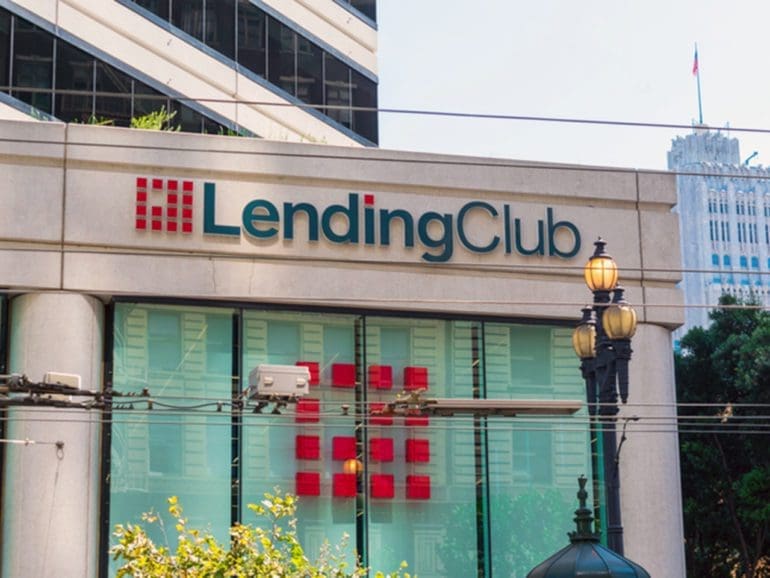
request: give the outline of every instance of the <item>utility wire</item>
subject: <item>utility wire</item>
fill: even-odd
[[[297,102],[283,102],[236,98],[197,97],[176,95],[149,95],[142,95],[143,99],[164,102],[169,99],[180,102],[190,102],[233,105],[324,111],[347,111],[410,116],[417,116],[526,122],[587,125],[621,127],[690,130],[694,128],[693,124],[589,118],[582,118],[563,116],[528,115],[501,113],[487,113],[421,109],[398,107],[379,107]],[[126,98],[126,93],[105,91],[86,91],[74,89],[55,89],[32,87],[23,87],[23,92],[33,94],[38,93],[64,95],[106,98]],[[758,127],[731,127],[713,128],[717,131],[763,134],[770,134],[770,128]],[[5,85],[0,87],[3,92],[21,89]]]
[[[251,151],[216,148],[180,147],[82,141],[0,137],[0,143],[21,144],[40,144],[60,146],[138,150],[189,153],[244,155],[259,157],[293,158],[338,161],[360,161],[368,163],[382,162],[412,165],[427,165],[511,169],[525,169],[537,171],[558,171],[578,173],[604,173],[666,175],[702,177],[720,177],[753,180],[770,180],[770,169],[763,174],[754,174],[756,169],[748,168],[734,172],[725,172],[721,170],[699,171],[642,169],[619,167],[610,167],[546,162],[542,161],[519,161],[501,158],[484,159],[458,155],[450,155],[434,153],[413,153],[417,158],[390,158],[382,155],[392,152],[387,149],[368,149],[368,154],[313,153],[307,152],[302,153],[267,151]],[[329,147],[333,150],[359,151],[363,149],[349,147]],[[423,157],[432,155],[441,156],[441,158],[428,159]],[[362,181],[362,185],[366,185],[370,181]],[[448,159],[449,155],[457,158]],[[318,179],[324,180],[319,174]],[[266,139],[256,139],[270,142]]]

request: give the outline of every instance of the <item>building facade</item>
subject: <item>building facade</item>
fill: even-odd
[[[372,146],[378,143],[376,54],[377,44],[375,0],[320,0],[315,2],[263,0],[53,0],[1,0],[0,5],[0,118],[15,119],[31,116],[42,119],[127,126],[134,119],[163,109],[174,114],[170,125],[184,131],[255,136],[277,140]]]
[[[622,282],[641,319],[634,341],[629,405],[621,414],[641,418],[629,423],[620,470],[627,555],[658,577],[681,578],[684,568],[677,434],[656,424],[676,417],[670,333],[680,322],[674,178],[641,172],[274,142],[264,140],[47,123],[3,121],[0,159],[7,192],[0,197],[0,284],[7,369],[40,381],[50,371],[81,375],[83,388],[120,393],[108,410],[13,407],[5,410],[3,438],[39,442],[2,447],[2,576],[113,575],[108,553],[114,524],[138,521],[142,511],[164,511],[166,498],[177,494],[192,525],[209,528],[224,542],[230,523],[251,520],[247,507],[277,486],[300,496],[299,535],[310,551],[347,533],[365,564],[388,571],[405,559],[419,576],[520,576],[564,544],[574,508],[575,477],[592,473],[592,427],[571,336],[582,306],[591,299],[581,272],[600,234],[624,271]],[[377,412],[400,391],[426,389],[429,398],[553,403],[576,413],[511,417],[383,415]],[[276,413],[238,404],[252,370],[264,364],[310,367],[310,395]],[[348,459],[361,461],[361,474],[344,470]],[[648,504],[665,505],[651,517]],[[594,497],[601,518],[603,496]]]
[[[677,338],[694,326],[708,326],[708,305],[715,305],[722,294],[727,293],[745,299],[758,299],[763,305],[770,305],[770,189],[770,172],[766,167],[742,165],[738,140],[703,127],[684,137],[676,137],[668,154],[668,169],[677,172],[678,211],[680,220],[684,291],[686,304],[685,325],[676,333]]]

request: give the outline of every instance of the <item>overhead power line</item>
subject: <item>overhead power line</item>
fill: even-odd
[[[718,177],[755,180],[770,180],[770,171],[758,174],[756,170],[751,168],[738,168],[734,171],[712,168],[708,170],[664,170],[598,166],[577,164],[555,163],[544,161],[518,161],[513,159],[476,157],[465,155],[455,155],[414,152],[415,158],[393,157],[380,156],[380,153],[399,152],[386,149],[370,148],[368,154],[324,154],[317,152],[305,152],[249,151],[207,147],[201,148],[187,146],[183,147],[82,141],[62,141],[46,139],[39,139],[0,137],[0,143],[80,146],[92,148],[120,149],[234,155],[247,155],[280,158],[293,158],[338,161],[378,162],[411,165],[423,165],[492,168],[526,169],[536,171],[552,171],[601,173],[666,175],[700,177]],[[269,141],[258,137],[236,137],[216,135],[205,135],[226,138],[252,138]],[[359,147],[347,147],[350,152],[365,150]],[[329,145],[314,145],[321,148],[328,146],[336,151],[340,148]],[[443,157],[430,159],[424,158],[431,155]],[[318,179],[322,181],[324,176],[319,175]],[[184,133],[194,135],[198,133]]]
[[[286,108],[321,111],[345,111],[400,115],[471,119],[585,125],[640,128],[691,130],[696,127],[692,124],[667,122],[636,121],[621,119],[584,118],[565,116],[531,115],[504,113],[487,113],[471,111],[458,111],[436,110],[401,107],[379,107],[297,102],[282,102],[228,97],[224,98],[200,97],[173,95],[149,95],[142,95],[142,99],[163,102],[170,98],[174,101],[277,108]],[[57,89],[53,91],[58,95],[83,96],[102,98],[125,98],[125,93],[106,91],[85,91],[74,89]],[[723,128],[717,127],[712,130],[729,132],[770,134],[770,128],[732,126]],[[46,88],[24,87],[24,91],[31,94],[41,93],[46,94],[51,93],[52,89]],[[12,87],[6,86],[0,88],[7,91]]]

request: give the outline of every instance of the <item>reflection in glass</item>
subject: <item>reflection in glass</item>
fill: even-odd
[[[352,128],[352,121],[350,107],[352,103],[351,96],[351,88],[350,69],[340,61],[329,54],[325,54],[325,68],[324,89],[325,103],[328,107],[325,114],[345,127]]]
[[[229,310],[121,303],[115,306],[113,365],[114,388],[122,392],[140,392],[147,387],[156,403],[152,412],[142,408],[141,402],[135,402],[134,409],[116,408],[112,413],[110,492],[110,527],[117,523],[138,523],[142,513],[147,511],[166,512],[168,497],[177,494],[192,527],[210,529],[220,542],[226,543],[230,524],[230,471],[227,465],[231,451],[230,416],[172,409],[201,399],[228,400],[231,396],[231,355],[221,356],[222,350],[232,351],[232,324],[222,320],[232,320]],[[148,526],[148,531],[157,544],[165,544],[166,539],[155,526]]]
[[[265,77],[267,68],[266,55],[266,34],[267,18],[266,14],[255,6],[248,0],[239,0],[238,9],[238,46],[237,59],[239,63],[259,76]]]
[[[205,28],[205,43],[212,48],[230,59],[235,57],[235,0],[207,0],[206,5]]]
[[[313,43],[303,37],[297,35],[297,97],[304,102],[319,105],[323,103],[323,95],[321,83],[323,76],[323,51]]]
[[[10,80],[9,76],[10,70],[11,46],[11,16],[7,11],[0,9],[0,91],[4,92],[8,92],[10,84]]]
[[[57,47],[56,70],[56,104],[55,117],[68,122],[75,121],[86,122],[93,113],[94,58],[86,53],[70,45],[60,42]],[[72,94],[73,90],[81,94]]]
[[[17,18],[14,33],[13,84],[16,88],[11,94],[17,98],[46,113],[52,113],[52,96],[51,92],[53,75],[53,54],[54,40],[52,36],[36,26]],[[31,88],[44,90],[44,92],[18,90],[22,88]]]
[[[352,106],[358,108],[373,109],[371,110],[355,110],[353,114],[353,130],[373,142],[378,142],[377,92],[377,88],[375,83],[356,71],[351,71],[352,79]]]
[[[204,15],[203,4],[204,0],[174,0],[172,4],[172,15],[171,20],[172,24],[191,36],[199,40],[203,40],[204,30]]]
[[[296,95],[296,71],[295,62],[296,50],[295,33],[291,29],[272,17],[268,17],[268,73],[267,77],[270,82],[292,95]]]

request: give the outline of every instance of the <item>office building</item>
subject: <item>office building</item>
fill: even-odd
[[[391,571],[404,559],[419,577],[519,576],[563,546],[572,524],[577,476],[592,474],[592,426],[571,335],[583,305],[592,300],[581,271],[601,235],[621,268],[621,281],[640,318],[632,349],[630,398],[618,422],[627,425],[620,463],[626,554],[659,578],[685,576],[677,434],[656,424],[676,418],[670,333],[682,320],[674,177],[627,170],[532,163],[46,122],[1,121],[0,164],[5,184],[0,200],[0,357],[6,369],[39,381],[48,373],[79,375],[84,389],[120,393],[106,409],[10,407],[4,413],[2,438],[21,442],[2,446],[2,576],[112,576],[115,568],[108,555],[114,523],[138,522],[143,511],[164,511],[166,497],[177,494],[192,525],[209,529],[225,543],[230,523],[253,521],[246,506],[277,486],[300,496],[298,532],[309,552],[348,533],[366,565]],[[381,409],[403,389],[435,400],[482,400],[552,407],[548,415],[491,416],[382,415]],[[275,366],[308,369],[309,395],[278,409],[242,397],[253,371]],[[604,516],[604,496],[596,495],[598,514]]]
[[[106,123],[127,127],[133,119],[163,109],[174,114],[171,125],[185,131],[256,136],[273,140],[363,146],[378,144],[376,54],[377,42],[375,0],[289,0],[78,0],[74,1],[0,0],[0,118],[20,119],[24,116],[81,123]]]
[[[677,339],[693,326],[708,326],[709,305],[715,305],[722,294],[727,293],[743,299],[756,299],[765,306],[770,304],[770,170],[761,166],[750,166],[748,162],[741,162],[738,139],[704,126],[695,128],[692,134],[674,139],[668,158],[668,169],[677,172],[678,215],[680,220],[683,275],[682,284],[687,305],[685,324],[676,334]]]

